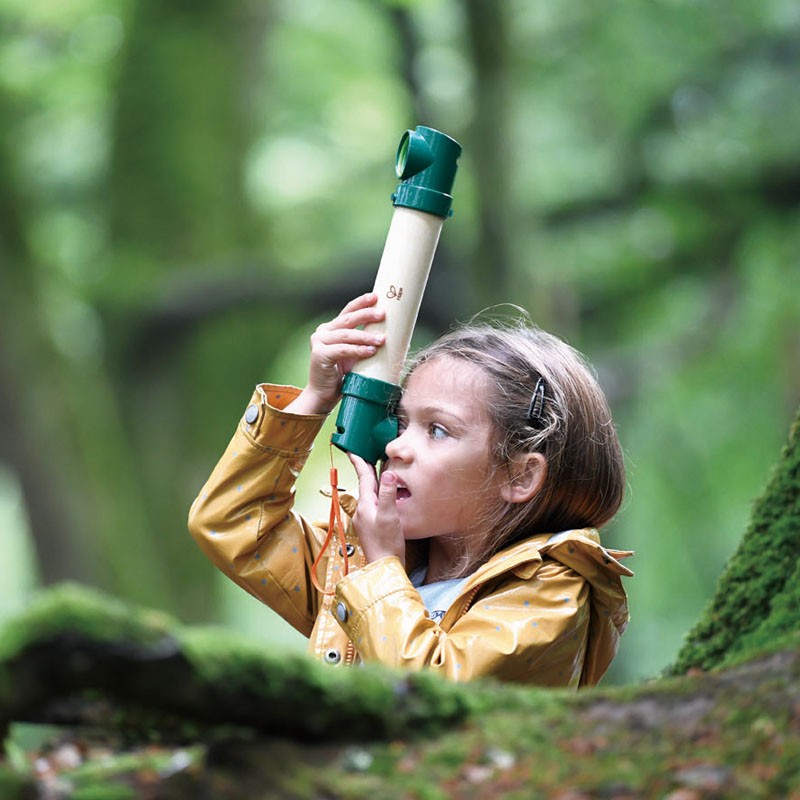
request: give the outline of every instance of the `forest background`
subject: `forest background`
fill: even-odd
[[[74,579],[194,622],[216,621],[295,651],[304,642],[273,614],[216,573],[186,534],[187,509],[225,446],[257,381],[303,384],[310,332],[350,297],[371,287],[391,215],[394,151],[401,132],[420,123],[446,131],[465,146],[454,191],[455,216],[445,225],[415,339],[416,346],[484,308],[511,301],[589,356],[609,397],[626,454],[630,489],[622,512],[605,534],[608,546],[636,549],[629,583],[632,621],[609,680],[625,683],[654,675],[669,663],[708,599],[778,455],[800,397],[800,6],[792,0],[653,0],[648,3],[527,0],[169,0],[0,0],[0,619],[20,609],[37,586]],[[328,448],[321,445],[301,478],[300,510],[323,518]]]

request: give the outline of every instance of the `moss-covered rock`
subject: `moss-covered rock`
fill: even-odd
[[[148,709],[206,724],[242,725],[260,731],[306,739],[350,739],[368,736],[380,738],[431,732],[465,718],[485,701],[486,693],[466,692],[432,674],[403,674],[373,667],[352,670],[329,668],[305,656],[271,652],[266,646],[223,630],[185,627],[162,614],[132,607],[81,586],[68,585],[43,592],[35,603],[0,630],[0,724],[32,717],[56,702],[88,690],[99,691],[120,705]]]
[[[800,628],[800,574],[797,569],[800,556],[800,409],[787,443],[765,490],[754,507],[750,523],[737,551],[730,560],[718,583],[716,594],[701,619],[689,634],[669,673],[678,674],[692,668],[708,669],[759,647],[776,637],[788,634]]]

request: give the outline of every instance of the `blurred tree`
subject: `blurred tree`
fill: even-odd
[[[510,147],[511,87],[509,20],[510,12],[506,3],[489,0],[463,0],[464,15],[466,20],[468,50],[473,77],[475,111],[465,144],[474,155],[471,163],[475,173],[478,234],[472,261],[474,298],[470,298],[472,305],[478,297],[482,303],[507,302],[514,282],[513,276],[515,269],[512,253],[510,174],[512,164]]]
[[[26,241],[23,217],[29,205],[14,169],[12,154],[14,128],[5,124],[0,127],[0,306],[0,435],[0,459],[13,468],[19,481],[27,510],[42,579],[47,582],[76,578],[89,578],[91,574],[84,550],[79,547],[80,511],[67,465],[77,457],[75,451],[50,446],[51,442],[61,442],[64,437],[59,434],[60,416],[54,412],[53,404],[60,396],[60,358],[49,337],[38,309],[39,279]],[[0,92],[0,119],[12,120],[16,110],[6,92]]]
[[[28,245],[29,227],[36,207],[19,187],[8,151],[0,149],[0,168],[7,176],[0,201],[4,207],[2,237],[4,254],[3,319],[2,397],[3,455],[14,469],[21,484],[43,581],[77,577],[112,586],[130,597],[170,599],[161,580],[165,575],[140,535],[149,528],[135,478],[129,474],[128,441],[118,422],[108,378],[93,363],[77,362],[47,315],[52,277],[37,260]]]
[[[185,385],[179,380],[181,349],[170,326],[162,325],[143,330],[130,312],[147,314],[178,267],[201,263],[229,263],[251,248],[256,225],[245,198],[243,164],[257,130],[254,93],[263,79],[263,43],[269,20],[269,4],[220,0],[168,3],[149,0],[134,5],[116,87],[108,187],[110,236],[114,255],[114,270],[122,273],[116,284],[114,303],[105,308],[109,329],[116,333],[110,366],[116,371],[123,415],[134,436],[130,461],[146,490],[150,525],[138,533],[169,573],[173,590],[167,604],[188,618],[206,618],[211,612],[210,574],[196,551],[185,544],[186,496],[177,491],[193,435],[187,425]],[[123,286],[132,288],[134,303],[125,297]],[[213,382],[205,381],[203,389],[212,390]]]

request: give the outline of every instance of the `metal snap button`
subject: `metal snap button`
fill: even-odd
[[[352,557],[355,552],[355,547],[352,543],[347,543],[343,551],[346,552],[348,558]],[[339,555],[342,556],[344,555],[341,545],[339,548]]]
[[[253,424],[258,418],[259,413],[259,409],[257,405],[253,404],[248,406],[245,412],[244,419],[249,424]]]
[[[336,615],[338,619],[341,623],[345,623],[349,616],[349,612],[346,606],[343,602],[338,602],[336,609]]]
[[[338,649],[332,648],[325,652],[324,656],[324,660],[327,664],[336,665],[340,663],[342,658],[341,653]]]

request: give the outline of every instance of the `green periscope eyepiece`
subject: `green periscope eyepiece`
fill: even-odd
[[[451,215],[452,191],[461,147],[455,140],[434,129],[419,126],[402,134],[396,155],[395,170],[400,182],[391,198],[395,209],[373,291],[378,295],[378,305],[385,313],[385,321],[367,327],[385,334],[385,343],[374,356],[361,362],[344,377],[341,402],[332,443],[343,451],[355,453],[371,464],[385,458],[385,447],[399,434],[395,409],[400,397],[399,375],[405,359],[443,221]]]
[[[386,445],[398,436],[398,421],[394,412],[401,395],[401,387],[373,378],[364,377],[355,372],[349,372],[345,377],[342,389],[342,399],[336,425],[338,432],[333,434],[332,441],[340,449],[356,453],[369,463],[373,464],[384,458]]]
[[[462,149],[458,142],[437,130],[418,125],[415,130],[408,130],[403,134],[397,151],[395,169],[397,176],[402,181],[392,198],[394,205],[416,209],[445,218],[451,215],[452,198],[451,193],[457,169],[457,161]]]

